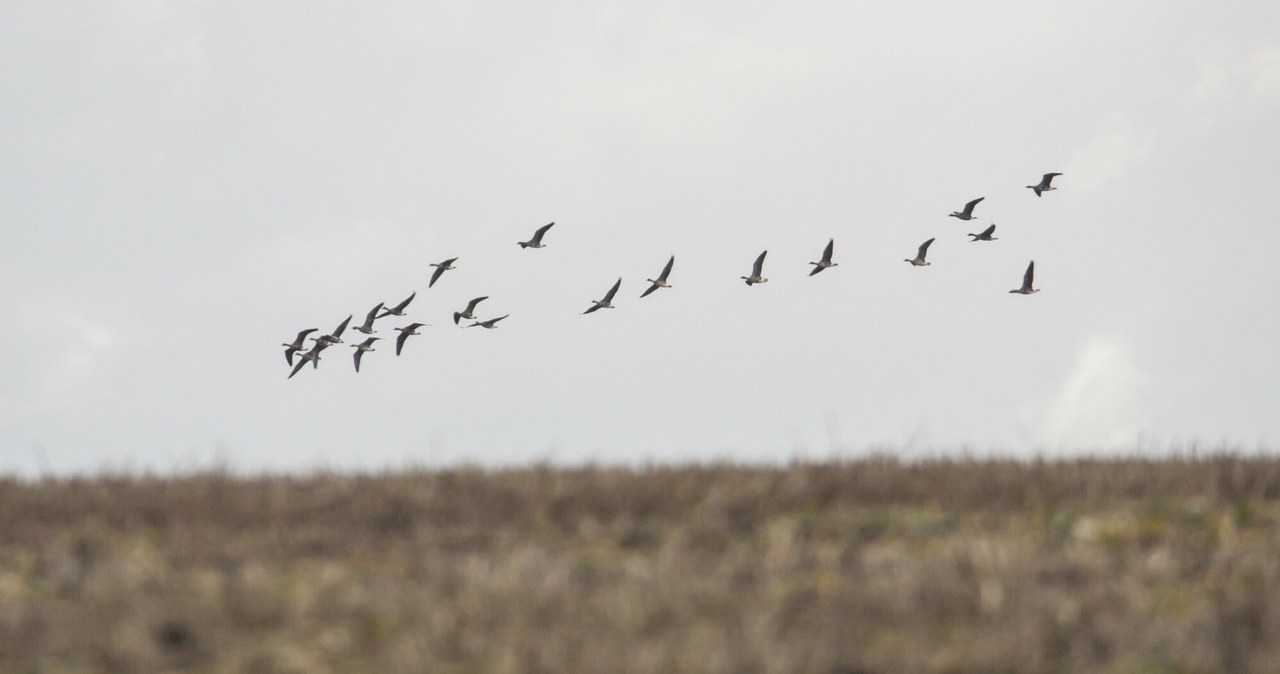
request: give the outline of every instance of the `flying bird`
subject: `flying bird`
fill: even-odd
[[[295,353],[302,350],[307,335],[318,330],[317,328],[311,328],[299,332],[293,342],[289,343],[283,343],[280,345],[286,347],[285,352],[286,361],[289,365],[293,366],[293,357]]]
[[[332,333],[319,337],[318,340],[322,340],[334,344],[343,343],[341,337],[343,333],[348,326],[354,315],[350,315],[343,321],[342,321]]]
[[[292,378],[309,361],[313,364],[313,369],[318,367],[318,363],[320,359],[320,353],[331,344],[324,340],[317,340],[309,351],[301,353],[298,361],[294,366],[288,378]]]
[[[956,217],[962,220],[967,221],[973,219],[973,211],[976,205],[985,199],[985,197],[979,197],[967,203],[962,211],[953,211],[950,215],[950,217]]]
[[[832,260],[834,241],[835,240],[831,239],[824,250],[821,260],[818,262],[809,262],[809,264],[814,265],[814,269],[810,272],[809,276],[812,276],[830,267],[838,266],[838,263],[834,263]]]
[[[495,329],[498,322],[509,316],[509,314],[503,316],[483,321],[477,321],[466,327],[474,327],[479,326],[488,329]]]
[[[400,316],[405,316],[404,310],[416,295],[416,291],[410,295],[410,296],[394,307],[384,308],[382,312],[377,316],[380,318],[391,315]]]
[[[352,329],[367,335],[375,333],[373,326],[375,319],[379,317],[378,314],[382,309],[384,304],[380,302],[369,311],[363,324]]]
[[[418,327],[427,327],[427,324],[415,322],[403,327],[393,328],[401,333],[397,338],[396,343],[396,355],[399,356],[405,342],[409,336],[422,334],[416,331]]]
[[[1034,272],[1034,259],[1029,264],[1024,274],[1022,285],[1019,289],[1015,289],[1008,291],[1012,293],[1027,295],[1039,292],[1039,289],[1033,288]]]
[[[602,308],[613,308],[612,301],[620,286],[621,280],[620,277],[601,300],[593,300],[592,306],[582,313],[588,314]]]
[[[992,236],[997,226],[994,223],[980,233],[976,234],[972,233],[967,233],[968,236],[973,237],[970,242],[983,241],[993,241],[999,238]]]
[[[455,312],[453,314],[455,325],[459,323],[460,319],[465,318],[470,320],[475,319],[474,310],[478,303],[488,298],[488,296],[480,296],[482,297],[473,298],[462,312]]]
[[[672,255],[660,274],[657,279],[645,279],[651,284],[649,288],[644,291],[640,297],[642,298],[660,288],[667,288],[671,287],[667,280],[672,269],[674,261],[674,255]]]
[[[753,270],[751,276],[739,277],[744,280],[748,286],[758,283],[764,283],[769,280],[762,276],[762,271],[764,260],[767,254],[767,249],[758,256],[753,265]]]
[[[440,278],[445,271],[456,269],[452,264],[459,258],[455,257],[456,258],[451,258],[439,263],[432,263],[428,266],[436,267],[429,281],[429,288],[433,286],[436,281]]]
[[[541,248],[545,246],[541,242],[544,234],[556,223],[552,222],[537,229],[532,238],[528,241],[517,242],[523,248]]]
[[[1062,173],[1056,172],[1043,174],[1041,181],[1036,185],[1031,185],[1025,186],[1029,189],[1032,189],[1037,197],[1041,196],[1043,192],[1056,190],[1057,188],[1051,186],[1051,183],[1054,177],[1062,175]]]
[[[932,264],[926,261],[926,255],[929,247],[935,239],[931,238],[919,246],[916,258],[912,259],[903,259],[915,266],[927,266]]]
[[[381,338],[376,337],[370,337],[360,344],[351,345],[355,350],[353,356],[355,371],[359,372],[361,360],[364,353],[375,350],[373,347],[373,343]]]

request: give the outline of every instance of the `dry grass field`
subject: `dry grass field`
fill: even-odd
[[[899,672],[1280,672],[1280,459],[1215,456],[1144,460],[896,462],[888,458],[774,468],[715,465],[692,467],[476,470],[247,479],[216,473],[174,479],[135,477],[0,483],[0,672],[478,672],[817,672],[828,674]]]

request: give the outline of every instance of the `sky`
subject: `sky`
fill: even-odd
[[[0,4],[0,461],[0,474],[32,475],[119,471],[389,469],[469,464],[701,462],[988,452],[1021,456],[1222,448],[1270,452],[1280,440],[1280,269],[1269,260],[1280,244],[1280,3],[1084,2],[475,2],[185,2],[103,1]],[[291,380],[280,343],[418,292],[405,317],[378,320],[380,341],[355,373],[348,340]],[[450,314],[482,294],[481,317],[511,314],[496,330],[455,328]],[[395,357],[393,328],[411,321],[431,323]],[[637,297],[673,254],[672,288]],[[620,277],[616,308],[580,315]],[[763,249],[767,283],[748,287],[740,280]],[[1010,295],[1033,258],[1039,294]],[[429,289],[430,263],[457,256],[456,268]],[[838,267],[807,276],[831,237]],[[1040,199],[1026,188],[1049,170],[1064,173]],[[543,250],[515,245],[552,220]],[[931,236],[930,267],[904,263]],[[994,223],[998,241],[970,243],[966,235]],[[947,217],[981,195],[973,222]]]

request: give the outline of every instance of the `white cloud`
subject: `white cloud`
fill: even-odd
[[[1280,104],[1280,45],[1268,45],[1251,51],[1245,61],[1245,72],[1250,92],[1274,104]]]
[[[1044,419],[1043,440],[1050,449],[1103,449],[1132,448],[1138,436],[1140,398],[1145,380],[1132,350],[1125,340],[1095,335],[1076,355],[1075,364]]]
[[[1121,448],[1132,447],[1140,430],[1138,420],[1141,394],[1145,379],[1127,342],[1119,338],[1095,336],[1080,349],[1072,370],[1049,409],[1044,422],[1043,437],[1046,445],[1053,450],[1068,449]]]
[[[1086,191],[1101,185],[1115,182],[1127,175],[1149,154],[1152,143],[1151,134],[1126,127],[1114,127],[1096,134],[1090,141],[1077,151],[1063,171],[1072,177],[1073,190]]]

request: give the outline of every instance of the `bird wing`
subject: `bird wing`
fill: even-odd
[[[583,315],[592,313],[600,308],[600,304],[594,304],[583,312],[582,311]]]
[[[767,254],[767,249],[758,256],[753,265],[753,276],[759,276],[762,272],[763,263],[765,258]]]
[[[818,273],[825,268],[820,265],[814,265],[813,269],[810,271],[809,276],[812,276]]]
[[[835,240],[831,239],[824,250],[822,261],[826,263],[830,263],[833,256],[834,241]]]
[[[1029,264],[1024,274],[1023,283],[1023,289],[1028,290],[1032,289],[1034,276],[1034,261],[1032,260]]]
[[[660,287],[655,283],[653,283],[644,291],[640,297],[642,298],[650,294]]]
[[[288,378],[291,378],[299,372],[305,365],[307,361],[306,359],[300,359],[296,365],[294,365]]]
[[[918,249],[918,256],[923,259],[926,255],[928,249],[935,239],[931,238],[920,245]]]
[[[416,291],[407,298],[395,307],[395,311],[403,311],[408,305],[416,296]]]
[[[399,356],[404,343],[411,333],[414,328],[413,326],[409,326],[406,330],[405,328],[398,337],[396,343],[396,355]]]
[[[441,266],[437,266],[431,277],[429,281],[429,288],[433,286],[434,284],[447,268],[443,265],[439,265]]]
[[[985,238],[990,236],[995,231],[996,225],[992,223],[989,227],[984,230],[980,235],[980,237]]]
[[[544,234],[556,223],[552,222],[537,229],[532,239],[531,238],[531,243],[540,243],[540,242],[544,235]]]
[[[468,304],[464,313],[471,313],[480,302],[488,298],[488,296],[483,296],[472,299]]]
[[[346,319],[339,324],[332,334],[333,337],[340,337],[348,326],[354,315],[349,315]]]
[[[1056,172],[1051,172],[1043,175],[1042,179],[1042,183],[1045,188],[1049,187],[1054,177],[1062,175],[1062,173]]]
[[[368,312],[364,325],[366,327],[370,327],[377,316],[378,313],[383,307],[385,303],[379,302],[375,307]]]
[[[363,349],[357,348],[355,351],[353,356],[355,371],[359,373],[360,363],[363,355],[365,351]]]
[[[671,256],[671,260],[667,260],[667,264],[662,266],[662,274],[658,274],[658,280],[663,281],[667,281],[667,276],[671,276],[671,267],[676,266],[676,256]]]
[[[604,298],[604,303],[610,303],[616,294],[620,287],[621,280],[620,277],[606,294]]]
[[[509,316],[510,315],[504,315],[502,316],[497,318],[491,319],[491,320],[487,322],[491,325],[493,325]]]
[[[294,344],[301,346],[307,335],[318,330],[317,328],[311,328],[299,332],[296,337]]]
[[[299,349],[293,346],[288,346],[285,351],[285,355],[286,359],[288,365],[293,366],[293,356]]]
[[[985,197],[979,197],[967,203],[964,209],[963,213],[966,215],[971,215],[973,211],[977,204],[985,199]]]

